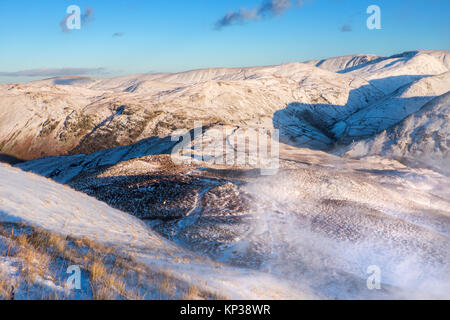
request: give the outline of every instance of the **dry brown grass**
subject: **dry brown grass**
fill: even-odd
[[[182,299],[183,300],[196,300],[203,299],[200,297],[200,293],[201,294],[199,289],[197,286],[193,285],[194,286],[189,287],[187,291],[183,294]]]
[[[8,247],[1,255],[17,259],[20,263],[21,282],[19,286],[27,292],[38,285],[35,281],[39,278],[49,278],[49,274],[56,261],[60,261],[61,266],[78,265],[89,273],[89,277],[93,299],[141,299],[139,292],[127,289],[126,280],[130,273],[135,272],[136,267],[133,260],[116,252],[113,248],[100,245],[87,238],[79,239],[73,239],[45,231],[27,227],[21,224],[4,224],[0,229],[0,236],[10,240]],[[6,276],[0,274],[0,298],[11,299],[10,289],[12,285]],[[58,292],[50,292],[46,296],[42,295],[41,299],[57,299],[62,298]],[[59,283],[61,287],[66,283]]]
[[[154,271],[147,265],[136,261],[132,256],[124,254],[114,247],[100,244],[88,238],[77,238],[67,237],[21,224],[10,224],[0,223],[0,236],[8,240],[9,244],[0,254],[0,256],[9,257],[21,262],[18,265],[21,277],[14,277],[15,282],[6,275],[0,274],[0,299],[11,299],[18,298],[13,294],[18,291],[29,293],[43,291],[39,298],[52,300],[67,299],[73,298],[72,291],[50,291],[40,288],[41,284],[36,280],[49,279],[61,288],[66,288],[65,280],[57,277],[63,275],[69,265],[78,265],[88,276],[90,288],[86,292],[86,299],[104,300],[119,299],[141,300],[152,296],[158,299],[157,292],[164,293],[165,298],[177,298],[181,291],[181,298],[186,300],[209,299],[222,299],[219,295],[202,290],[197,286],[191,286],[180,280],[174,275],[166,271]]]

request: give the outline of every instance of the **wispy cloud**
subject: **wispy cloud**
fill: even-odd
[[[85,10],[85,11],[80,17],[82,25],[83,26],[95,20],[93,16],[94,12],[93,8],[87,7]],[[67,28],[67,19],[72,15],[67,15],[60,23],[61,30],[65,33],[70,33],[68,32],[72,31]]]
[[[281,15],[294,6],[299,7],[304,4],[304,0],[298,0],[294,1],[290,0],[267,0],[254,8],[249,10],[242,8],[236,11],[229,12],[215,23],[215,29],[219,30],[226,27],[238,24],[242,24],[248,21],[263,20],[263,19]]]
[[[122,32],[117,32],[112,35],[114,37],[122,37],[126,34]]]
[[[45,77],[68,76],[77,76],[99,74],[108,74],[107,70],[104,68],[42,68],[40,69],[33,69],[14,72],[0,72],[0,76],[7,77]]]
[[[342,26],[340,30],[342,31],[340,32],[352,32],[352,26],[347,24],[346,24]]]

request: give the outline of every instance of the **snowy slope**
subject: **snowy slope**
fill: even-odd
[[[59,77],[30,83],[0,86],[0,158],[19,163],[15,168],[0,163],[0,252],[8,252],[12,242],[20,243],[12,228],[21,226],[21,232],[31,232],[30,227],[42,229],[66,239],[87,239],[137,261],[163,277],[160,283],[144,287],[150,298],[180,298],[193,286],[198,286],[204,298],[218,297],[251,299],[310,298],[344,299],[415,298],[448,298],[450,289],[450,183],[448,179],[450,76],[448,51],[412,51],[389,57],[357,55],[264,67],[203,69],[177,73],[142,74],[106,79],[79,77]],[[258,164],[225,165],[199,161],[189,164],[175,164],[169,154],[176,143],[170,136],[177,129],[193,130],[195,121],[202,121],[204,131],[193,138],[189,147],[203,145],[205,159],[217,159],[236,150],[236,139],[244,140],[248,129],[280,129],[280,169],[273,176],[261,177]],[[2,279],[17,279],[23,276],[20,266],[32,260],[4,253],[0,258],[0,298],[2,294]],[[67,267],[56,258],[53,267],[40,281],[33,293],[38,299],[40,286],[63,290],[55,280],[67,274],[48,274]],[[383,290],[369,291],[366,286],[367,266],[381,267]],[[175,289],[168,296],[168,285],[161,285],[169,277]],[[318,150],[336,150],[345,156],[341,157]],[[92,298],[94,293],[87,291],[77,298]],[[217,146],[225,146],[220,154],[214,153]],[[256,146],[250,143],[244,154]],[[225,131],[219,140],[212,139]],[[17,298],[27,297],[19,291]]]
[[[402,120],[411,114],[417,111],[425,104],[435,97],[443,94],[450,90],[450,71],[442,74],[434,76],[422,78],[402,87],[396,91],[377,102],[366,107],[350,116],[344,120],[335,124],[333,131],[336,137],[340,138],[341,142],[348,143],[362,138],[366,138],[378,133]]]
[[[344,155],[351,157],[360,157],[372,155],[378,155],[405,161],[410,164],[430,166],[438,169],[449,174],[450,154],[450,124],[449,120],[450,114],[450,92],[447,93],[432,100],[426,104],[418,111],[412,114],[404,120],[370,139],[362,141],[350,146]]]
[[[105,204],[67,187],[38,176],[4,165],[0,163],[0,224],[11,223],[19,223],[40,228],[60,235],[81,238],[85,237],[107,246],[116,248],[122,252],[130,255],[155,270],[164,271],[177,279],[232,299],[246,298],[250,299],[296,298],[313,297],[299,290],[300,286],[293,287],[286,282],[275,280],[272,276],[262,273],[230,267],[217,263],[186,250],[166,240],[149,229],[144,223],[130,215],[112,208]],[[7,260],[0,260],[0,271],[12,263]],[[148,292],[148,297],[158,297],[156,292]],[[2,241],[0,237],[0,247],[4,247]]]
[[[195,119],[207,126],[219,124],[233,126],[272,129],[280,129],[282,141],[295,146],[325,150],[374,135],[408,116],[434,97],[445,93],[450,86],[448,75],[449,51],[412,51],[386,58],[367,55],[353,55],[303,63],[289,63],[276,66],[241,68],[221,68],[203,69],[177,73],[141,74],[108,79],[98,79],[79,77],[61,77],[24,84],[0,86],[0,153],[26,160],[50,156],[88,154],[115,147],[130,145],[151,137],[165,138],[178,129],[193,129]]]
[[[64,178],[64,171],[78,170],[79,174],[67,183],[72,187],[146,221],[151,228],[174,243],[215,261],[274,278],[314,297],[338,299],[385,298],[447,298],[450,280],[446,271],[450,266],[450,185],[447,177],[429,170],[412,169],[392,160],[372,158],[361,161],[340,158],[322,152],[282,145],[280,150],[281,170],[274,176],[262,177],[253,168],[224,166],[203,163],[187,166],[174,165],[168,155],[115,158],[113,149],[104,159],[119,159],[116,164],[86,166],[88,156],[79,156],[78,166],[75,158],[48,158],[19,165],[27,169],[60,166],[61,173],[55,179]],[[371,265],[379,266],[383,273],[383,291],[369,291],[366,286],[366,269]],[[241,282],[235,285],[247,287],[247,282]],[[271,281],[260,283],[270,288]]]
[[[217,123],[273,128],[273,120],[275,112],[282,111],[292,103],[297,103],[300,113],[304,110],[320,118],[328,125],[382,97],[366,81],[320,69],[306,64],[293,63],[277,66],[240,69],[207,69],[167,75],[147,75],[140,77],[125,77],[107,80],[81,80],[68,85],[52,85],[56,79],[28,84],[0,86],[0,152],[28,160],[46,156],[94,152],[106,148],[127,145],[152,136],[166,136],[176,129],[192,129],[194,120],[201,120],[206,125]],[[323,129],[311,127],[313,134]],[[302,129],[295,134],[302,134]]]
[[[369,81],[374,86],[386,94],[391,93],[400,87],[425,76],[436,75],[449,71],[448,62],[450,55],[449,51],[430,52],[424,51],[412,51],[396,55],[386,58],[374,60],[367,64],[358,66],[344,70],[342,73],[359,77]]]

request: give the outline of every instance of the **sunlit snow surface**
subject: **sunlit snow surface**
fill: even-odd
[[[26,188],[24,182],[10,183],[2,188],[6,199],[16,199],[16,203],[10,203],[8,213],[42,226],[118,243],[127,250],[137,250],[144,260],[175,269],[193,281],[202,281],[215,288],[228,287],[229,296],[249,298],[262,295],[269,298],[318,298],[337,299],[408,298],[448,298],[450,290],[450,183],[448,177],[431,170],[409,168],[396,161],[375,157],[356,160],[341,158],[323,152],[280,145],[281,168],[276,175],[263,177],[255,170],[220,169],[214,166],[168,167],[169,157],[151,156],[123,161],[99,171],[89,167],[76,169],[85,172],[68,185],[144,219],[148,227],[136,219],[64,187],[44,180],[45,185]],[[173,263],[172,254],[163,255],[164,261],[150,259],[148,251],[165,252],[170,248],[209,258],[202,262],[189,264],[189,272]],[[381,290],[367,289],[368,269],[373,265],[381,270]],[[12,174],[41,183],[43,178],[14,171],[5,176],[5,181],[16,181]],[[55,163],[53,158],[38,160],[35,171],[45,170]],[[51,201],[57,213],[48,213],[41,201]],[[27,206],[27,201],[31,201],[35,215],[21,211],[21,206]],[[94,156],[100,161],[114,158],[110,152]],[[63,159],[68,167],[72,161],[85,163],[77,156]],[[86,210],[80,210],[81,198],[88,202]],[[259,286],[272,290],[267,297]],[[3,200],[3,207],[8,204],[10,200]],[[33,194],[32,189],[44,190]],[[20,167],[28,168],[26,163]]]
[[[413,173],[406,170],[366,173],[346,172],[317,168],[283,171],[277,176],[257,179],[243,188],[252,199],[249,212],[241,221],[229,224],[217,222],[213,227],[201,213],[187,225],[178,223],[174,226],[175,238],[198,250],[203,250],[217,260],[265,272],[298,285],[305,285],[318,296],[330,298],[359,299],[380,297],[385,298],[448,298],[450,293],[450,218],[449,185],[446,178],[431,172]],[[382,276],[382,290],[375,292],[367,290],[367,271],[370,266],[379,266]],[[446,192],[446,199],[432,193],[434,188],[438,188],[440,193]],[[232,235],[233,241],[223,241],[224,235]]]
[[[181,280],[212,291],[231,299],[282,299],[315,297],[312,293],[294,287],[287,281],[279,281],[274,277],[265,273],[221,264],[184,249],[166,240],[148,228],[144,223],[128,214],[114,209],[103,203],[50,180],[33,174],[27,173],[0,163],[0,223],[23,223],[63,235],[81,238],[85,236],[100,243],[116,247],[149,265],[155,270],[163,270]],[[12,258],[2,257],[0,261],[0,271],[13,277],[18,275]],[[32,296],[17,293],[16,297],[40,298],[41,291]],[[68,277],[63,269],[58,277]],[[54,283],[46,282],[44,286],[54,287]],[[7,244],[0,237],[0,243],[2,247]],[[156,298],[150,291],[147,297]]]
[[[305,298],[346,299],[407,298],[450,298],[450,182],[448,174],[449,154],[449,107],[450,71],[448,51],[413,51],[386,58],[360,55],[267,67],[197,70],[174,74],[135,75],[111,79],[84,79],[56,78],[20,85],[0,85],[0,151],[27,161],[14,168],[0,164],[0,223],[19,221],[65,235],[85,236],[133,255],[154,268],[169,270],[184,281],[204,287],[230,298],[261,299]],[[218,155],[207,154],[218,145],[225,146],[224,154],[233,150],[232,139],[244,136],[246,128],[280,129],[280,171],[274,176],[260,176],[258,168],[221,166],[204,163],[176,167],[168,156],[176,143],[170,137],[174,129],[193,129],[194,121],[201,120],[206,131],[192,141],[192,145],[206,144],[214,134],[213,129],[228,130],[225,140],[212,142],[203,155],[212,158]],[[374,266],[381,271],[381,290],[368,290],[367,280]],[[12,259],[1,258],[0,267],[13,277],[17,276]],[[4,247],[7,239],[0,239]]]
[[[430,170],[409,168],[395,161],[374,157],[361,160],[343,159],[321,152],[281,145],[281,167],[277,175],[265,177],[255,174],[256,170],[240,170],[235,179],[231,169],[225,175],[217,167],[169,169],[163,166],[153,156],[121,162],[99,174],[95,171],[74,181],[71,185],[138,216],[142,211],[142,203],[148,206],[147,229],[135,219],[118,214],[115,210],[98,219],[92,218],[84,223],[94,224],[96,228],[85,232],[107,241],[110,233],[120,235],[116,240],[124,246],[137,245],[149,248],[156,245],[148,239],[157,237],[152,229],[160,234],[170,246],[209,258],[222,268],[226,266],[228,280],[221,280],[221,286],[231,280],[233,296],[254,297],[253,283],[266,287],[284,286],[279,293],[271,293],[270,298],[293,297],[340,299],[407,298],[448,298],[450,281],[450,191],[448,177]],[[224,273],[210,270],[209,263],[198,263],[187,277],[201,277],[211,282],[223,277]],[[369,290],[367,286],[368,270],[373,265],[381,270],[382,290]],[[186,213],[170,217],[161,215],[165,206],[177,206]],[[169,196],[173,190],[184,197],[173,199]],[[139,235],[135,241],[124,241],[132,236],[136,231]],[[164,265],[171,266],[171,258],[167,256]],[[164,185],[167,190],[159,193],[158,188]],[[110,231],[99,235],[98,228]],[[156,196],[156,200],[147,199],[146,196]],[[140,208],[134,211],[133,202]],[[125,224],[131,225],[120,231]],[[182,178],[184,182],[180,184],[177,180]]]

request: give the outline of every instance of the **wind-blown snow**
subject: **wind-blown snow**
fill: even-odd
[[[202,286],[232,299],[251,299],[302,298],[315,296],[297,288],[293,288],[287,281],[281,282],[269,275],[248,270],[230,267],[213,262],[181,248],[166,240],[152,231],[142,222],[133,216],[112,208],[106,204],[45,178],[0,164],[0,223],[23,223],[65,236],[69,235],[77,238],[86,237],[100,243],[116,247],[157,270],[164,270],[172,273],[178,278],[194,285]],[[14,272],[8,261],[0,260],[0,268]],[[190,261],[186,264],[179,263],[177,259]]]

